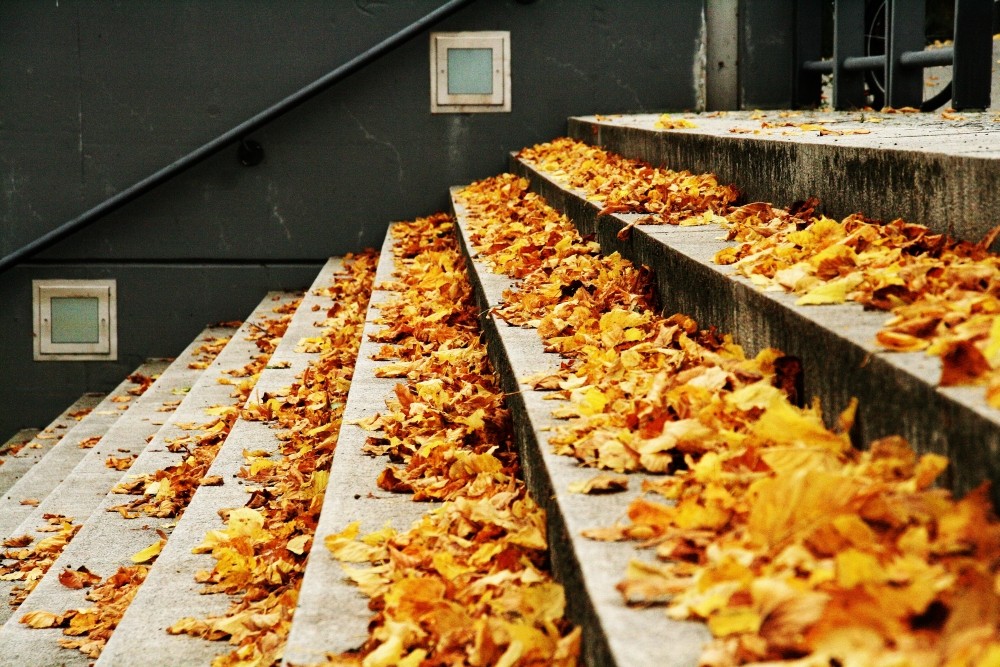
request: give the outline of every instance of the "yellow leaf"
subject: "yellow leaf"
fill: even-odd
[[[20,623],[27,625],[32,628],[46,628],[57,627],[65,620],[63,616],[46,611],[38,610],[28,612],[21,617]]]
[[[250,468],[250,476],[252,477],[257,475],[261,472],[274,468],[276,464],[271,460],[263,458],[255,458],[252,462]]]
[[[838,585],[846,589],[850,589],[860,584],[871,583],[883,583],[887,577],[885,570],[881,565],[876,557],[872,555],[853,548],[849,548],[835,555]]]
[[[583,416],[588,416],[601,413],[604,409],[608,402],[608,398],[596,387],[590,387],[584,394],[581,401],[578,404],[579,413]]]
[[[242,507],[231,511],[228,518],[228,533],[234,537],[243,535],[251,537],[259,537],[264,524],[264,517],[256,510],[250,508]]]
[[[654,125],[657,129],[689,129],[697,127],[696,124],[689,120],[685,119],[674,119],[668,114],[661,114],[661,115]]]
[[[139,564],[149,562],[159,555],[166,540],[161,539],[138,552],[132,555],[131,560],[134,563]]]
[[[568,485],[567,490],[572,493],[589,494],[614,493],[628,489],[628,478],[624,475],[615,475],[603,473],[588,479],[575,482]]]
[[[857,274],[852,274],[818,285],[810,290],[796,301],[796,305],[821,305],[840,304],[846,301],[848,293],[858,286],[863,278]]]
[[[306,546],[313,537],[309,535],[299,535],[289,541],[286,548],[293,553],[299,555],[305,554]]]
[[[708,626],[713,635],[717,637],[725,637],[733,634],[754,633],[760,629],[762,620],[759,614],[751,608],[743,607],[731,607],[723,609],[709,617]]]
[[[983,355],[994,368],[1000,366],[1000,316],[994,316],[991,323],[990,328],[985,347],[983,350]]]
[[[331,553],[333,557],[340,561],[356,563],[373,562],[385,556],[385,549],[380,546],[369,545],[356,540],[360,529],[360,522],[351,522],[342,532],[328,535],[324,540],[324,544]]]
[[[469,415],[458,417],[455,421],[466,425],[472,430],[479,430],[484,428],[486,414],[484,409],[480,408]]]

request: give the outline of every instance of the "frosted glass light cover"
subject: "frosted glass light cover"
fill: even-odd
[[[510,31],[465,31],[450,33],[432,33],[430,44],[430,85],[431,113],[511,112]]]
[[[98,343],[100,339],[100,328],[99,299],[95,297],[53,297],[51,301],[51,339],[53,343]]]
[[[113,361],[117,359],[117,289],[115,279],[32,279],[32,301],[33,317],[32,330],[35,361]]]
[[[447,55],[448,78],[447,82],[448,95],[464,95],[468,94],[483,95],[493,95],[493,48],[447,48]]]

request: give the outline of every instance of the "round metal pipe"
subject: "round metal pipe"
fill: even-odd
[[[833,60],[814,60],[812,61],[806,61],[802,63],[802,70],[810,72],[829,73],[833,72]]]
[[[954,55],[954,51],[953,47],[944,47],[939,49],[918,51],[912,51],[904,52],[900,57],[900,64],[905,66],[918,67],[926,67],[950,65],[953,63]]]
[[[884,68],[886,60],[884,55],[872,55],[874,56],[851,57],[845,58],[843,62],[843,69],[849,71],[871,70]]]

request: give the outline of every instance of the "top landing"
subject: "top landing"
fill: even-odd
[[[569,136],[601,145],[611,151],[674,169],[716,173],[721,181],[737,185],[747,201],[761,200],[784,206],[812,197],[819,198],[827,215],[841,217],[856,212],[887,221],[899,217],[972,241],[980,240],[1000,219],[994,201],[1000,186],[1000,115],[996,112],[961,112],[919,113],[891,112],[734,111],[688,114],[599,115],[570,118]]]

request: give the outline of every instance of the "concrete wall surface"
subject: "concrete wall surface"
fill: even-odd
[[[431,115],[427,32],[252,135],[265,151],[264,163],[250,168],[240,164],[233,146],[0,277],[0,385],[9,389],[0,411],[0,440],[21,426],[42,425],[85,390],[108,390],[147,357],[176,355],[206,323],[245,316],[267,290],[305,287],[326,257],[379,244],[389,221],[431,213],[447,206],[447,187],[503,171],[508,151],[564,134],[568,115],[693,109],[701,103],[702,0],[543,0],[524,4],[510,0],[479,0],[437,25],[435,31],[510,30],[512,47],[512,113]],[[293,0],[3,0],[0,9],[0,254],[7,254],[175,160],[312,81],[440,5],[443,0]],[[30,284],[34,278],[117,278],[120,356],[117,362],[32,362]]]

